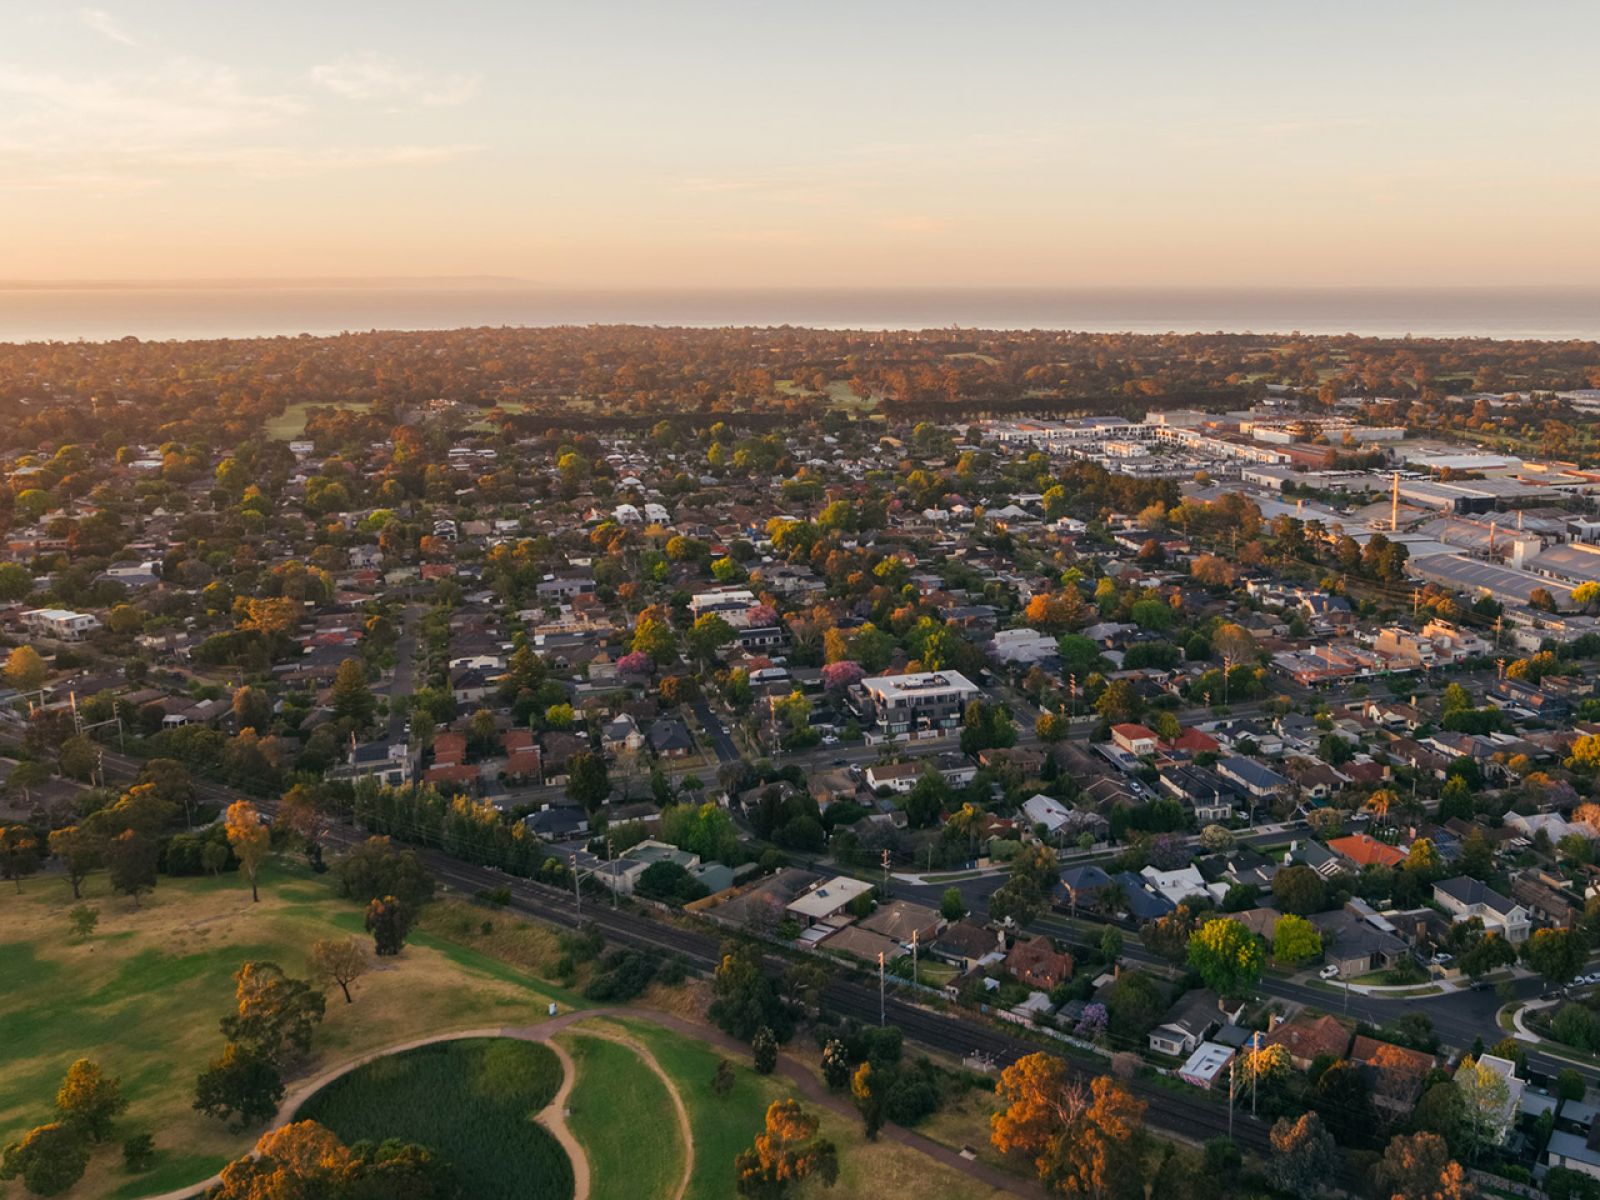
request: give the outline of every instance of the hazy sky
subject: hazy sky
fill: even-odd
[[[0,0],[0,279],[507,274],[552,283],[683,285],[1528,284],[1593,283],[1600,277],[1600,3],[1143,2],[947,3],[613,2],[245,0]]]

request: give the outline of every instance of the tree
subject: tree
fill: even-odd
[[[884,1121],[884,1105],[883,1098],[875,1082],[873,1068],[871,1062],[862,1062],[851,1078],[851,1089],[852,1099],[863,1120],[864,1134],[868,1140],[875,1141]]]
[[[1556,985],[1570,982],[1585,965],[1588,955],[1588,945],[1582,934],[1572,930],[1550,928],[1538,930],[1524,943],[1521,952],[1524,962],[1543,977],[1547,984]]]
[[[1411,1135],[1400,1135],[1391,1139],[1380,1162],[1375,1165],[1373,1173],[1378,1195],[1398,1200],[1468,1200],[1473,1192],[1462,1166],[1452,1158],[1446,1141],[1438,1135],[1424,1132]]]
[[[251,885],[253,902],[259,902],[258,881],[259,869],[270,849],[270,831],[253,804],[246,800],[237,800],[226,811],[225,828],[228,841]]]
[[[707,1011],[711,1020],[728,1034],[751,1042],[761,1029],[770,1029],[782,1039],[793,1028],[786,1009],[752,947],[732,943],[726,946],[712,980],[713,1000]]]
[[[1305,1196],[1313,1194],[1325,1181],[1337,1178],[1340,1160],[1337,1147],[1316,1113],[1307,1112],[1291,1123],[1287,1118],[1280,1119],[1270,1131],[1271,1157],[1267,1165],[1267,1176],[1273,1186],[1290,1195]]]
[[[125,1169],[131,1173],[142,1173],[149,1170],[153,1163],[155,1148],[154,1136],[147,1133],[133,1134],[124,1140],[122,1146]]]
[[[825,1083],[832,1090],[837,1091],[849,1084],[851,1077],[850,1059],[845,1043],[837,1038],[831,1038],[823,1047],[821,1059],[821,1067]]]
[[[1345,1060],[1332,1063],[1318,1078],[1311,1099],[1312,1107],[1320,1114],[1337,1141],[1345,1145],[1358,1141],[1376,1124],[1376,1118],[1371,1104],[1370,1089],[1358,1065]]]
[[[15,563],[0,564],[0,602],[14,602],[23,600],[32,594],[35,580],[27,568]]]
[[[153,840],[129,828],[107,843],[106,862],[110,884],[114,892],[131,897],[138,908],[140,894],[155,889],[157,877],[158,850]]]
[[[754,1070],[759,1074],[765,1075],[771,1074],[776,1067],[778,1058],[778,1044],[775,1036],[770,1028],[763,1026],[756,1033],[751,1043]]]
[[[276,1064],[309,1051],[315,1025],[322,1021],[325,1010],[325,997],[305,981],[287,976],[276,963],[264,961],[246,961],[234,974],[237,1011],[223,1018],[220,1023],[221,1031],[228,1040]]]
[[[365,665],[357,658],[346,658],[338,667],[330,695],[330,704],[336,718],[349,721],[358,729],[368,726],[376,710],[376,701],[368,682]]]
[[[1260,939],[1235,920],[1217,918],[1206,922],[1191,937],[1188,944],[1187,963],[1220,998],[1237,997],[1246,994],[1260,978],[1265,956]]]
[[[1478,979],[1499,968],[1514,965],[1517,960],[1517,951],[1505,938],[1496,933],[1486,933],[1460,956],[1459,963],[1462,970],[1471,978]]]
[[[30,646],[24,645],[13,649],[7,658],[4,672],[7,682],[19,692],[28,693],[39,691],[48,674],[48,668],[42,656]]]
[[[735,1085],[736,1080],[732,1063],[726,1059],[719,1059],[717,1067],[712,1078],[712,1090],[720,1098],[725,1098],[731,1091]]]
[[[105,1076],[97,1064],[87,1059],[79,1059],[72,1064],[54,1100],[60,1119],[97,1143],[103,1142],[111,1133],[115,1118],[127,1109],[127,1102],[121,1093],[119,1079]]]
[[[1085,1087],[1062,1059],[1043,1052],[1024,1056],[1002,1072],[995,1091],[1004,1107],[991,1117],[991,1142],[1000,1153],[1024,1155],[1032,1159],[1041,1181],[1061,1196],[1107,1198],[1139,1195],[1144,1105],[1109,1076],[1099,1076]]]
[[[831,1141],[817,1138],[818,1119],[803,1110],[794,1099],[773,1101],[766,1112],[763,1132],[757,1135],[751,1148],[739,1152],[734,1162],[737,1194],[757,1200],[781,1200],[802,1180],[814,1177],[830,1188],[838,1177],[837,1150]]]
[[[35,1195],[50,1196],[67,1190],[81,1179],[89,1162],[90,1151],[80,1132],[65,1123],[55,1122],[36,1127],[17,1141],[6,1146],[0,1156],[0,1180],[21,1179],[24,1187]]]
[[[268,1132],[259,1139],[252,1153],[224,1166],[219,1185],[207,1195],[214,1200],[444,1200],[459,1196],[459,1186],[447,1164],[424,1147],[391,1140],[375,1145],[368,1141],[347,1148],[334,1134],[312,1121],[299,1121]]]
[[[592,814],[609,798],[611,788],[607,768],[604,758],[590,751],[584,750],[573,754],[568,761],[568,781],[566,787],[568,797],[581,805]]]
[[[308,966],[313,975],[321,981],[339,986],[348,1005],[353,1002],[349,986],[368,971],[369,963],[364,947],[352,939],[321,939],[314,943],[308,956]]]
[[[219,1120],[231,1122],[233,1130],[238,1131],[273,1117],[284,1094],[284,1084],[277,1068],[272,1062],[249,1049],[230,1042],[197,1078],[195,1110]]]
[[[74,899],[81,899],[81,884],[89,874],[104,862],[104,841],[84,831],[81,827],[75,825],[52,831],[48,840],[50,851],[63,865]]]
[[[678,656],[676,635],[667,621],[653,616],[642,614],[636,624],[630,648],[632,652],[645,654],[658,665],[671,664]]]
[[[691,655],[700,661],[708,663],[715,659],[719,650],[733,641],[737,633],[730,623],[718,614],[708,613],[698,617],[686,635],[686,642]]]
[[[14,882],[18,895],[22,890],[21,881],[26,876],[34,874],[41,864],[40,841],[26,825],[12,824],[0,829],[0,875]]]
[[[947,921],[956,921],[963,917],[967,911],[964,899],[959,889],[953,886],[948,888],[942,893],[940,905],[940,914]]]
[[[1322,951],[1321,935],[1315,927],[1305,918],[1292,914],[1286,914],[1278,920],[1274,928],[1273,951],[1274,957],[1280,964],[1299,965],[1316,958]]]
[[[68,912],[69,926],[74,938],[81,941],[90,936],[98,924],[99,910],[91,906],[79,904]]]
[[[1558,1073],[1556,1080],[1556,1093],[1561,1100],[1581,1101],[1586,1093],[1586,1083],[1583,1076],[1573,1068],[1565,1068]]]
[[[394,896],[390,895],[373,899],[369,904],[365,918],[365,928],[374,938],[375,951],[379,957],[398,955],[403,947],[413,921],[410,908]]]
[[[1506,1079],[1495,1070],[1480,1063],[1470,1054],[1462,1059],[1453,1077],[1453,1083],[1461,1099],[1462,1134],[1473,1156],[1483,1147],[1497,1143],[1501,1138],[1511,1119],[1510,1089]]]
[[[262,734],[271,727],[273,711],[272,699],[261,689],[244,685],[235,691],[232,702],[232,709],[238,729],[251,728]]]
[[[407,906],[417,909],[433,897],[434,882],[414,850],[397,848],[388,837],[375,836],[340,857],[333,866],[332,874],[341,895],[363,904],[374,898],[389,895],[396,896]]]
[[[1298,864],[1281,868],[1273,875],[1271,886],[1273,895],[1282,911],[1301,916],[1309,916],[1320,911],[1326,905],[1326,885],[1321,876],[1309,866]]]
[[[1102,932],[1099,942],[1100,953],[1109,965],[1114,966],[1121,957],[1124,945],[1124,939],[1121,931],[1112,926],[1107,926]]]

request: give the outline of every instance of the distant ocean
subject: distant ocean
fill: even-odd
[[[824,328],[909,329],[948,327],[1153,332],[1351,333],[1373,336],[1457,336],[1600,340],[1600,288],[1281,289],[1255,288],[991,289],[774,289],[629,290],[421,284],[409,285],[153,287],[0,287],[0,342],[52,340],[189,339],[500,326],[619,324],[696,327],[794,325]]]

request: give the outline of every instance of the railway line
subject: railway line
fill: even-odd
[[[676,953],[700,971],[712,971],[720,961],[722,935],[684,928],[595,901],[580,906],[565,890],[460,861],[432,847],[411,846],[438,880],[467,896],[502,887],[510,889],[512,910],[567,930],[589,923],[616,944]],[[907,1041],[960,1059],[979,1054],[999,1067],[1007,1066],[1029,1053],[1052,1049],[1047,1042],[1009,1033],[984,1021],[938,1013],[891,994],[883,999],[884,1018],[901,1029]],[[1225,1107],[1145,1082],[1131,1081],[1126,1086],[1147,1105],[1146,1123],[1170,1135],[1196,1142],[1230,1134],[1229,1114]],[[822,1006],[836,1014],[870,1024],[879,1020],[879,990],[847,978],[834,978],[823,991]],[[1245,1112],[1234,1112],[1230,1132],[1241,1147],[1263,1153],[1269,1149],[1268,1127]],[[368,834],[352,825],[334,824],[325,831],[324,842],[345,849],[364,841]],[[102,761],[106,770],[133,779],[141,765],[137,760],[107,750]],[[224,804],[240,798],[241,794],[209,781],[196,781],[194,790],[203,797]],[[763,963],[772,974],[779,974],[794,961],[777,954],[764,954]],[[1085,1082],[1095,1074],[1075,1059],[1061,1055]],[[276,806],[270,801],[252,800],[269,815]]]

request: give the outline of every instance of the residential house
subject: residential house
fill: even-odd
[[[1111,727],[1111,736],[1114,743],[1129,753],[1139,757],[1155,754],[1159,744],[1159,738],[1154,732],[1141,724],[1133,723],[1120,723]]]
[[[1400,850],[1363,833],[1332,839],[1327,843],[1328,848],[1345,860],[1352,872],[1359,873],[1365,866],[1376,865],[1394,868],[1405,861],[1405,856]]]
[[[1251,796],[1260,800],[1269,799],[1287,794],[1292,787],[1290,780],[1253,759],[1235,755],[1222,759],[1216,765],[1216,770],[1219,775],[1238,786]]]
[[[873,885],[850,877],[835,876],[797,897],[786,905],[786,911],[806,927],[822,923],[832,924],[850,920],[841,916],[849,904],[871,891]]]
[[[1206,989],[1196,989],[1180,997],[1163,1015],[1160,1022],[1148,1035],[1148,1046],[1158,1053],[1179,1058],[1187,1057],[1222,1023],[1236,1021],[1243,1007],[1231,1013],[1224,1010],[1216,993]]]
[[[1212,772],[1188,764],[1174,764],[1161,769],[1159,780],[1161,788],[1194,811],[1196,821],[1202,824],[1226,821],[1234,815],[1236,792]]]
[[[1520,944],[1530,936],[1531,920],[1527,909],[1492,889],[1482,882],[1467,876],[1459,876],[1434,884],[1434,900],[1450,913],[1455,924],[1476,916],[1482,920],[1485,931],[1501,933],[1510,944]]]
[[[1356,1036],[1349,1052],[1350,1060],[1358,1065],[1368,1082],[1374,1104],[1392,1114],[1409,1114],[1422,1094],[1425,1080],[1434,1067],[1435,1061],[1432,1055],[1384,1042],[1365,1036]]]
[[[1097,908],[1106,889],[1112,886],[1112,878],[1098,866],[1091,863],[1066,868],[1061,872],[1059,888],[1054,893],[1055,904],[1075,910],[1079,908],[1090,909]]]
[[[908,946],[914,941],[920,946],[927,947],[936,939],[943,922],[938,910],[906,900],[895,900],[881,905],[866,917],[857,922],[859,927],[889,938],[899,945]]]
[[[1008,972],[1020,982],[1047,992],[1070,979],[1073,971],[1072,955],[1056,950],[1049,937],[1039,935],[1027,940],[1018,940],[1006,956],[1005,965]]]
[[[935,958],[967,970],[988,962],[1003,961],[1003,941],[998,933],[970,919],[964,919],[950,924],[937,936],[929,951]]]
[[[1317,1057],[1343,1058],[1351,1044],[1351,1030],[1332,1016],[1312,1016],[1304,1014],[1296,1018],[1280,1023],[1263,1038],[1261,1045],[1283,1045],[1288,1052],[1292,1063],[1298,1070],[1307,1070]]]

